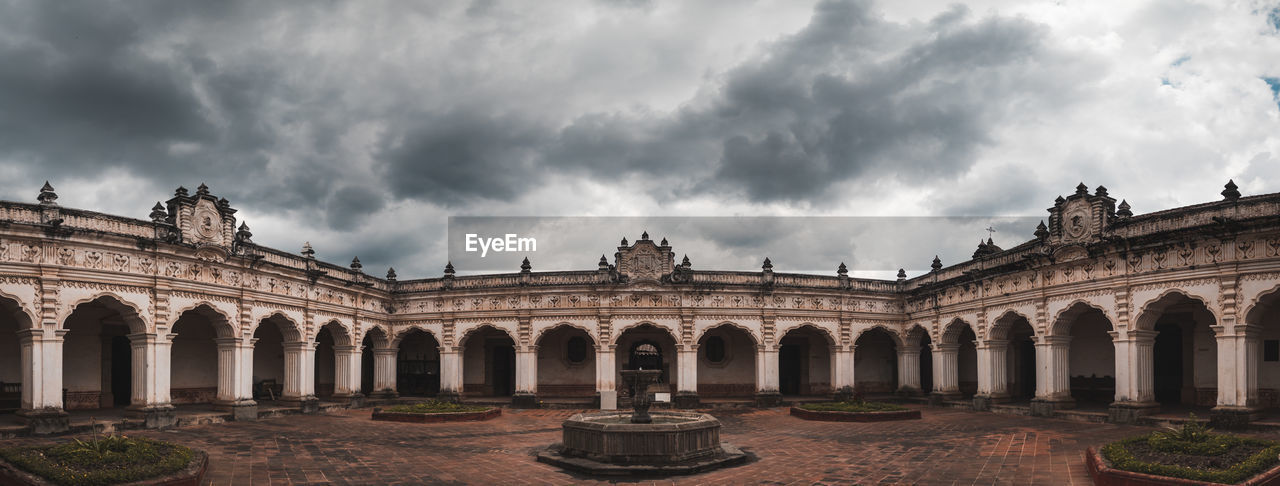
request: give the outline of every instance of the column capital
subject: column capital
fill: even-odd
[[[1070,343],[1072,339],[1072,336],[1064,336],[1056,335],[1054,336],[1043,336],[1039,338],[1039,344],[1051,346],[1056,345],[1066,345]]]
[[[955,343],[936,343],[931,345],[933,350],[939,352],[953,352],[958,350],[961,344]]]
[[[334,345],[333,348],[334,351],[340,353],[349,353],[356,352],[359,346],[353,345]]]
[[[1011,342],[1006,339],[990,339],[985,341],[978,347],[980,348],[991,348],[1006,347]]]

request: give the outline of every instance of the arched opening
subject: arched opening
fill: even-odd
[[[1280,408],[1280,291],[1273,291],[1260,297],[1257,302],[1248,312],[1244,319],[1247,324],[1260,328],[1258,342],[1252,343],[1257,361],[1257,405],[1263,408],[1273,409]]]
[[[854,359],[855,384],[864,394],[887,394],[898,390],[898,347],[895,337],[883,328],[875,327],[865,331],[855,340]]]
[[[941,341],[946,353],[955,352],[954,377],[955,383],[946,383],[956,388],[941,390],[945,393],[957,393],[964,399],[972,398],[977,393],[977,366],[976,335],[971,327],[967,322],[958,319],[951,322],[944,331]],[[941,377],[945,379],[951,379],[951,377]]]
[[[995,321],[990,332],[992,346],[1003,346],[1002,353],[993,351],[993,355],[1003,362],[993,362],[992,366],[1002,366],[1005,372],[994,374],[1004,379],[1003,387],[996,386],[997,394],[1007,394],[1010,400],[1017,402],[1027,402],[1034,398],[1036,387],[1035,334],[1030,322],[1024,316],[1014,313],[1008,313]]]
[[[21,310],[19,303],[11,299],[0,297],[0,413],[18,411],[22,406],[22,393],[24,385],[24,379],[22,375],[21,344],[18,335],[19,331],[31,328],[31,321],[27,314]]]
[[[512,396],[515,390],[516,370],[515,345],[509,334],[491,326],[486,325],[472,331],[462,340],[463,352],[463,367],[464,393],[470,396],[505,397]]]
[[[234,371],[220,369],[219,364],[217,338],[233,338],[233,331],[226,317],[205,304],[183,312],[175,322],[171,330],[175,335],[171,345],[170,392],[171,402],[175,405],[212,403],[218,398],[221,373],[230,373]],[[224,390],[228,396],[232,390]]]
[[[916,369],[915,381],[910,380],[906,383],[900,383],[906,393],[927,393],[933,390],[933,371],[932,340],[929,334],[923,327],[916,324],[907,334],[904,346],[909,349],[914,349],[916,353],[915,363],[911,363],[909,359],[907,365]]]
[[[656,393],[674,393],[678,384],[676,380],[677,359],[676,340],[667,329],[649,324],[642,324],[627,329],[620,334],[615,341],[616,345],[616,371],[615,382],[620,397],[629,397],[630,391],[621,376],[621,371],[631,369],[644,365],[648,370],[653,368],[633,357],[637,349],[643,345],[655,347],[659,355],[656,365],[662,371],[657,382],[650,387],[649,391]]]
[[[831,354],[830,347],[834,344],[829,334],[813,326],[805,325],[790,330],[779,340],[778,367],[779,385],[780,393],[785,396],[812,396],[827,395],[831,393]]]
[[[1146,306],[1137,321],[1139,329],[1156,331],[1152,355],[1154,376],[1153,386],[1155,399],[1164,406],[1174,405],[1211,407],[1217,403],[1217,343],[1211,326],[1216,324],[1215,318],[1203,302],[1180,292],[1174,292],[1165,295]]]
[[[594,341],[586,331],[569,325],[561,325],[542,333],[537,342],[537,390],[540,398],[564,397],[571,398],[593,397],[595,393],[595,377],[596,363]]]
[[[1106,408],[1115,398],[1115,349],[1110,333],[1113,329],[1109,320],[1100,309],[1078,302],[1063,312],[1053,327],[1052,337],[1069,336],[1070,340],[1061,345],[1050,340],[1050,346],[1066,346],[1068,357],[1069,394],[1079,408]]]
[[[432,397],[438,395],[441,381],[439,344],[432,334],[417,328],[413,328],[406,331],[400,338],[396,362],[396,382],[397,392],[402,396]]]
[[[134,392],[132,346],[129,335],[144,331],[145,327],[132,308],[111,297],[101,297],[92,301],[78,305],[68,317],[64,327],[68,330],[63,345],[63,380],[65,391],[65,408],[69,410],[120,407],[131,405]]]
[[[282,398],[287,388],[292,389],[298,385],[291,386],[291,381],[302,377],[289,377],[285,372],[285,344],[302,342],[301,334],[293,322],[278,313],[262,320],[258,325],[253,335],[256,340],[253,351],[253,370],[252,375],[254,400],[278,400]]]
[[[361,380],[360,385],[361,393],[369,397],[375,390],[375,358],[374,349],[385,348],[388,344],[389,338],[381,328],[375,327],[367,331],[361,342]]]
[[[697,390],[699,397],[714,398],[752,398],[756,391],[756,342],[748,331],[728,324],[722,324],[704,332],[699,340],[697,372]]]

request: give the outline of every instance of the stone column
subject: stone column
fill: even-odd
[[[596,366],[595,385],[597,394],[600,398],[602,409],[616,409],[617,400],[616,377],[616,354],[614,345],[599,345],[596,351]],[[605,407],[610,403],[614,404],[612,408]]]
[[[898,390],[899,394],[912,396],[921,394],[920,357],[920,349],[899,349],[897,354],[899,383]]]
[[[697,368],[697,345],[677,345],[677,386],[672,405],[677,408],[695,408],[699,406]]]
[[[1042,336],[1036,342],[1037,389],[1035,398],[1031,401],[1031,411],[1033,415],[1052,416],[1054,411],[1058,409],[1072,408],[1075,404],[1070,392],[1070,336]]]
[[[516,386],[515,393],[512,398],[512,406],[518,408],[538,408],[539,404],[537,397],[537,346],[532,345],[517,346],[516,355]]]
[[[333,398],[348,401],[351,406],[358,407],[363,405],[363,396],[360,392],[361,360],[360,346],[350,345],[334,345],[335,359],[335,388]]]
[[[1007,389],[1008,375],[1007,377],[1008,341],[1004,340],[989,340],[977,346],[978,384],[978,389],[974,399],[974,408],[978,410],[989,410],[991,404],[1007,401],[1009,397]]]
[[[129,414],[143,418],[147,428],[160,428],[172,425],[175,421],[173,407],[170,401],[170,368],[172,339],[176,334],[161,336],[155,333],[130,333],[131,354],[132,392]]]
[[[832,387],[833,395],[836,399],[846,400],[853,397],[855,390],[855,355],[856,345],[840,346],[841,345],[830,346]]]
[[[440,350],[441,364],[441,388],[438,396],[440,400],[457,402],[462,399],[463,387],[463,369],[462,350],[458,347],[451,347],[447,348],[442,346]],[[377,352],[387,352],[390,356],[385,359],[380,354],[377,363],[385,363],[381,366],[386,367],[391,390],[395,388],[395,374],[396,350],[378,350]],[[377,388],[382,389],[381,384]]]
[[[69,420],[62,401],[62,362],[63,336],[69,331],[65,330],[47,330],[36,328],[22,330],[17,333],[21,347],[21,371],[22,387],[21,410],[17,413],[32,428],[32,432],[39,435],[63,432],[69,429]]]
[[[304,414],[318,412],[318,400],[314,395],[313,389],[314,383],[314,342],[284,342],[284,387],[279,400],[297,404]]]
[[[1154,339],[1158,332],[1145,330],[1130,330],[1122,336],[1115,334],[1113,341],[1116,348],[1117,392],[1116,401],[1112,403],[1109,409],[1110,420],[1119,423],[1131,423],[1143,416],[1158,412],[1159,405],[1154,398]],[[1122,354],[1126,359],[1121,362]],[[1123,367],[1124,373],[1119,372]]]
[[[217,409],[231,412],[234,420],[253,420],[257,418],[257,405],[252,396],[252,343],[246,344],[241,338],[227,337],[215,339],[218,351],[218,385],[217,394],[214,404]]]
[[[1227,334],[1228,326],[1212,326],[1217,341],[1217,403],[1212,412],[1215,425],[1229,428],[1242,426],[1257,418],[1261,408],[1258,403],[1258,362],[1260,358],[1260,339],[1261,327],[1252,325],[1238,324],[1230,327],[1231,334]]]
[[[960,398],[958,383],[958,354],[959,344],[933,344],[934,382],[934,394],[938,400],[950,400]]]
[[[756,371],[756,381],[757,385],[756,400],[756,405],[760,407],[775,407],[781,405],[781,396],[779,386],[779,372],[778,349],[769,343],[757,348]]]

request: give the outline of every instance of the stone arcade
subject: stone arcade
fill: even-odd
[[[1006,250],[984,242],[970,260],[946,267],[935,259],[931,273],[892,281],[850,278],[843,266],[832,276],[775,273],[767,258],[759,273],[696,270],[687,258],[678,263],[667,240],[622,240],[611,262],[602,256],[595,271],[534,272],[527,261],[518,273],[457,277],[450,265],[442,277],[412,280],[366,275],[357,259],[346,267],[320,261],[308,244],[299,255],[258,246],[227,200],[216,197],[202,184],[193,195],[181,187],[145,221],[59,206],[54,188],[45,185],[36,204],[0,202],[0,401],[27,419],[38,433],[67,427],[67,410],[124,407],[158,427],[171,421],[175,404],[209,404],[251,419],[262,399],[315,411],[318,399],[359,403],[364,396],[434,395],[452,399],[510,395],[515,406],[533,406],[549,398],[589,400],[620,389],[619,374],[637,348],[657,349],[661,364],[660,391],[670,392],[678,407],[696,407],[701,400],[735,398],[772,406],[790,397],[831,395],[859,388],[868,393],[932,394],[939,400],[966,400],[980,410],[1001,402],[1021,402],[1033,413],[1047,415],[1072,407],[1106,410],[1114,421],[1128,421],[1171,405],[1211,406],[1216,420],[1239,423],[1280,402],[1280,194],[1244,197],[1229,183],[1222,200],[1135,216],[1101,187],[1091,192],[1083,183],[1068,197],[1059,197],[1030,241]]]

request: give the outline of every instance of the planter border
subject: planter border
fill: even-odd
[[[1109,463],[1093,446],[1086,448],[1085,459],[1085,464],[1093,483],[1097,486],[1163,486],[1222,485],[1222,483],[1208,483],[1200,481],[1127,471],[1114,468]],[[1280,464],[1252,477],[1237,485],[1254,486],[1276,484],[1280,484]]]
[[[169,475],[128,483],[121,483],[120,486],[200,486],[207,472],[209,457],[205,451],[191,448],[192,458],[185,468]],[[50,480],[32,473],[28,472],[5,460],[0,457],[0,485],[20,485],[51,486],[57,484]]]
[[[372,414],[372,420],[413,423],[434,423],[468,421],[481,421],[493,419],[501,415],[501,408],[493,407],[485,410],[472,412],[447,412],[425,413],[391,412],[384,411],[380,408],[375,408]]]
[[[874,422],[921,419],[921,412],[917,410],[910,410],[859,412],[827,411],[813,411],[794,406],[789,409],[791,415],[804,420],[840,422]]]

